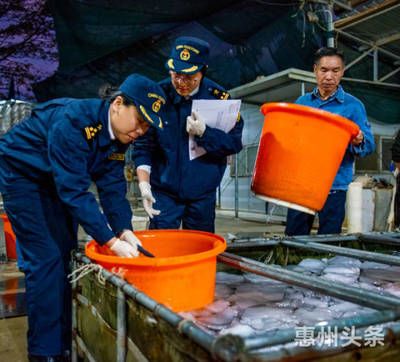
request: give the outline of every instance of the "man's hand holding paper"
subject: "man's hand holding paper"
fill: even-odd
[[[205,154],[206,150],[202,147],[199,147],[194,140],[194,136],[202,136],[205,130],[206,126],[219,129],[227,133],[233,128],[238,118],[241,102],[241,100],[193,100],[191,116],[187,117],[187,131],[189,134],[189,158],[192,160]]]
[[[206,128],[206,126],[205,122],[197,113],[193,111],[191,115],[187,117],[187,120],[186,129],[190,136],[197,136],[201,137],[203,134]]]

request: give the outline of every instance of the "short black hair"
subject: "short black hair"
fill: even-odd
[[[115,86],[114,86],[107,83],[100,86],[100,87],[98,91],[99,97],[102,99],[110,100],[108,101],[111,103],[115,100],[117,96],[121,96],[124,105],[127,106],[135,105],[133,101],[131,100]]]
[[[323,57],[328,56],[338,56],[342,61],[344,65],[345,63],[345,58],[343,52],[337,49],[338,48],[328,47],[322,47],[315,52],[314,57],[314,64],[318,64],[319,60]]]

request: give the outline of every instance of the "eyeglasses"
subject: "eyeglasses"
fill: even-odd
[[[181,82],[194,84],[201,80],[201,76],[199,73],[191,74],[191,75],[173,72],[171,70],[171,75],[174,81],[175,81]]]

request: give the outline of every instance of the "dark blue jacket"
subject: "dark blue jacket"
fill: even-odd
[[[195,136],[196,143],[208,152],[204,155],[190,161],[188,149],[188,134],[186,130],[186,118],[191,114],[192,99],[225,99],[229,96],[222,87],[207,78],[203,79],[198,92],[188,99],[178,95],[169,78],[160,83],[165,92],[167,97],[166,116],[163,131],[150,129],[146,134],[135,141],[133,155],[135,166],[146,165],[151,166],[151,184],[153,188],[163,191],[173,196],[183,199],[197,199],[216,190],[224,174],[227,162],[226,156],[240,152],[242,148],[242,140],[243,120],[240,118],[232,130],[226,133],[218,129],[207,127],[202,137]]]
[[[124,229],[131,229],[131,209],[126,197],[126,184],[124,176],[124,156],[127,146],[111,140],[108,129],[109,102],[95,99],[82,100],[66,99],[57,99],[35,107],[31,116],[14,127],[0,139],[0,156],[7,164],[13,173],[22,175],[34,182],[55,187],[61,200],[68,206],[71,213],[83,227],[88,234],[101,244],[106,242]],[[93,194],[88,191],[91,182],[95,181],[104,213],[103,215]],[[3,174],[0,180],[0,191],[4,192],[8,176]]]

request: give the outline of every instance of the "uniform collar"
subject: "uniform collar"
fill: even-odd
[[[111,107],[109,107],[108,114],[107,126],[109,135],[110,135],[110,138],[112,141],[116,139],[116,138],[112,129],[111,122],[111,117],[110,113],[111,111]]]
[[[199,91],[200,85],[196,87],[189,95],[189,97],[191,97],[198,93]]]
[[[102,125],[102,130],[99,135],[99,143],[100,147],[103,147],[109,145],[113,141],[111,137],[111,135],[109,131],[109,120],[110,102],[107,101],[103,102],[102,107],[99,113],[100,118],[99,121]]]
[[[317,98],[322,102],[329,102],[335,99],[339,102],[342,103],[344,102],[344,91],[341,85],[339,85],[337,89],[328,99],[324,100],[321,99],[319,94],[318,87],[315,87],[313,91],[312,92],[312,98]]]
[[[185,101],[188,100],[192,99],[192,97],[199,93],[200,89],[200,87],[202,83],[198,84],[200,85],[190,93],[189,96],[185,97],[182,96],[178,94],[171,82],[171,91],[173,102],[173,104],[177,104]]]

